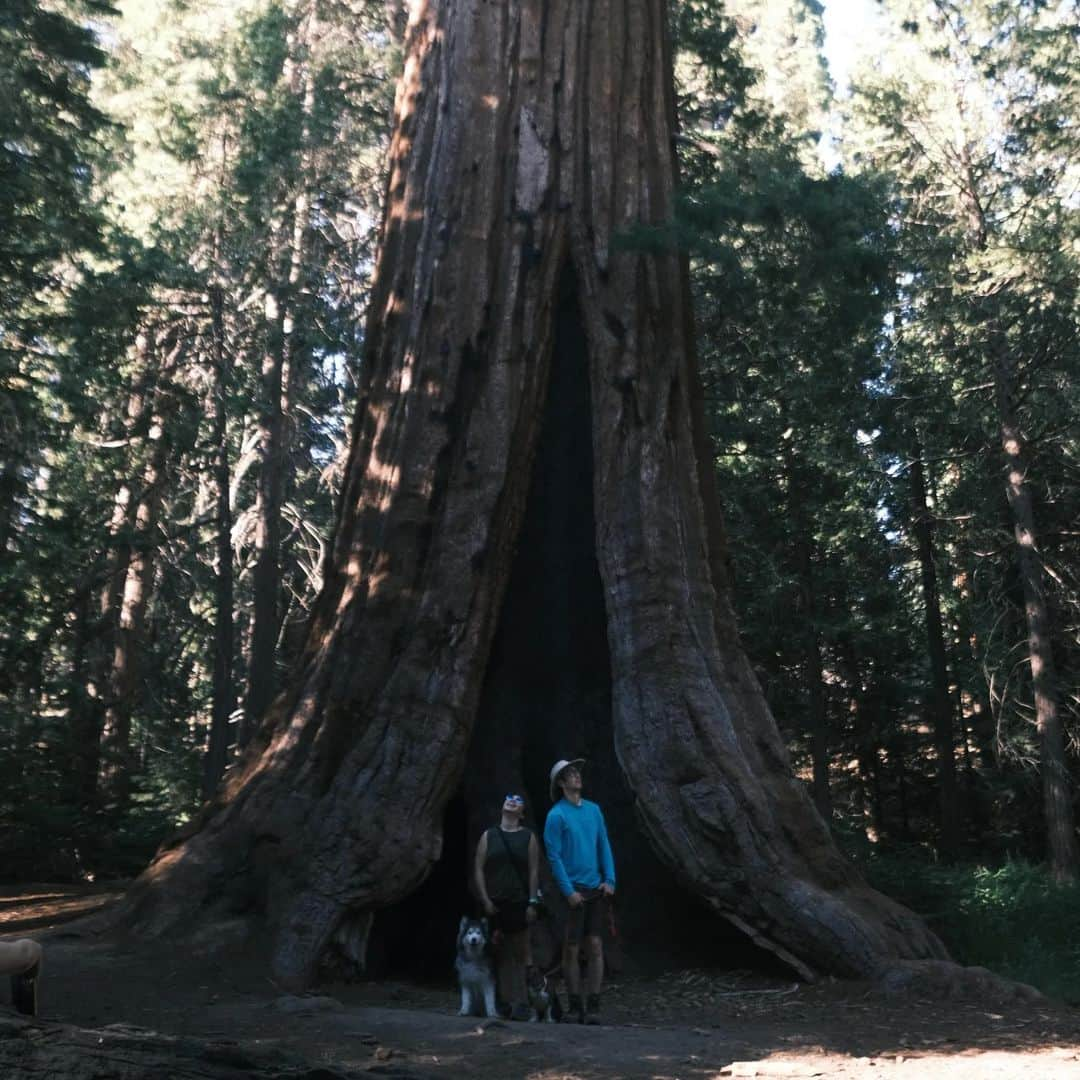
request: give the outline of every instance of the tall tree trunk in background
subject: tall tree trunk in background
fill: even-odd
[[[998,772],[996,724],[985,681],[980,671],[985,648],[975,624],[975,605],[970,572],[962,569],[955,580],[958,605],[951,649],[959,674],[953,675],[957,684],[957,710],[963,739],[974,750],[969,756],[972,782],[965,810],[975,827],[981,828],[986,822],[986,793],[978,784],[979,775]],[[951,550],[948,557],[958,566],[962,561],[957,551]]]
[[[253,602],[250,633],[251,640],[243,718],[238,737],[239,745],[244,746],[275,693],[274,654],[277,640],[280,581],[280,539],[283,478],[283,446],[282,376],[284,360],[283,312],[276,286],[267,291],[264,304],[265,345],[262,358],[259,401],[259,456],[255,508],[255,542],[256,558],[253,576]]]
[[[978,758],[978,766],[981,770],[995,772],[999,770],[996,723],[985,681],[976,681],[970,693],[970,731],[976,747]],[[964,625],[961,637],[961,647],[966,648],[973,668],[977,669],[985,649],[972,625]],[[971,588],[965,579],[961,594],[962,601],[971,604]],[[965,619],[965,624],[971,620]]]
[[[808,701],[805,719],[809,735],[812,769],[812,791],[814,802],[824,821],[829,822],[833,816],[829,780],[829,749],[828,720],[820,640],[817,625],[817,607],[814,583],[815,566],[814,553],[814,539],[802,500],[808,497],[808,478],[796,455],[792,442],[789,438],[784,444],[783,458],[787,493],[787,517],[792,536],[793,556],[797,593],[795,600],[803,675]]]
[[[162,412],[163,396],[159,390],[147,437],[149,456],[136,509],[127,571],[120,601],[101,744],[100,786],[105,803],[119,808],[127,801],[133,764],[130,738],[132,717],[138,689],[140,655],[144,648],[145,615],[152,589],[157,542],[155,538],[164,479],[167,445]]]
[[[850,689],[848,712],[856,740],[861,809],[864,833],[874,843],[884,834],[884,830],[878,750],[877,713],[880,706],[880,692],[874,680],[874,673],[870,664],[869,685],[865,685],[859,656],[852,638],[842,634],[836,643]]]
[[[69,758],[73,772],[71,788],[79,793],[80,805],[88,811],[97,807],[99,782],[102,770],[101,753],[123,595],[131,561],[137,504],[135,494],[145,462],[149,405],[156,376],[154,348],[148,330],[139,331],[133,346],[134,356],[133,380],[122,423],[122,435],[127,451],[128,473],[120,479],[113,498],[112,514],[107,525],[108,549],[105,555],[104,578],[93,622],[82,622],[86,597],[77,596],[76,629],[86,634],[85,642],[79,644],[79,685],[72,703],[71,730],[73,753]]]
[[[103,718],[101,703],[90,698],[92,686],[90,667],[95,632],[98,628],[93,595],[89,589],[77,593],[72,622],[72,672],[69,695],[69,716],[67,766],[67,786],[76,805],[84,811],[90,811],[96,806],[98,773],[100,762],[100,740]]]
[[[20,480],[18,462],[4,445],[5,440],[14,437],[15,427],[13,423],[11,432],[0,432],[0,454],[4,458],[0,463],[0,559],[6,558],[10,541],[14,533],[14,527],[18,497],[23,486]],[[4,423],[0,416],[0,426]]]
[[[933,537],[933,514],[928,504],[921,443],[915,435],[912,463],[909,472],[913,530],[916,536],[923,594],[928,655],[931,669],[931,692],[930,711],[938,769],[940,844],[943,854],[954,856],[959,846],[960,812],[956,777],[953,708],[949,690],[946,646],[943,628]]]
[[[1030,665],[1040,752],[1040,762],[1049,860],[1052,873],[1060,880],[1075,879],[1080,868],[1071,798],[1071,786],[1059,707],[1060,692],[1052,650],[1050,619],[1044,589],[1044,574],[1038,547],[1031,493],[1027,481],[1027,465],[1024,458],[1024,441],[1014,403],[1016,375],[1004,341],[1000,341],[997,350],[995,374],[1008,503],[1012,513],[1020,577],[1024,594]]]
[[[524,511],[556,332],[584,345],[591,404],[593,470],[572,480],[594,486],[595,542],[611,661],[611,739],[645,834],[682,886],[809,977],[817,970],[878,975],[906,959],[943,957],[943,947],[915,916],[868,888],[845,861],[799,782],[739,642],[731,609],[717,572],[716,495],[701,423],[684,262],[674,253],[633,250],[619,240],[628,229],[670,221],[675,180],[672,72],[662,0],[524,0],[506,5],[416,0],[411,10],[404,75],[399,87],[382,246],[373,292],[359,403],[335,543],[299,666],[199,824],[159,853],[116,916],[137,932],[162,933],[248,908],[267,917],[275,976],[286,985],[305,985],[335,939],[361,952],[373,913],[417,888],[441,856],[443,811],[461,783],[486,665]],[[572,273],[577,305],[558,306],[560,282]]]
[[[226,767],[231,738],[230,720],[237,700],[233,674],[234,652],[234,594],[228,429],[228,397],[231,365],[225,343],[222,287],[213,285],[210,292],[211,314],[211,359],[213,379],[210,397],[212,440],[215,454],[213,478],[215,508],[214,531],[215,554],[214,637],[211,723],[204,766],[203,794],[206,799],[212,796]]]
[[[25,414],[26,402],[22,392],[14,392],[14,388],[24,383],[25,373],[21,371],[20,356],[27,355],[28,349],[18,326],[8,325],[5,319],[3,347],[0,351],[0,384],[5,388],[0,400],[0,569],[14,553],[8,550],[12,540],[17,538],[20,503],[24,498],[32,471],[30,467],[35,437],[33,419]],[[0,602],[8,601],[2,590],[4,579],[0,576]]]
[[[804,677],[809,698],[808,715],[812,764],[812,790],[814,802],[824,821],[829,822],[832,817],[829,771],[830,760],[829,751],[828,721],[821,647],[816,625],[816,605],[813,581],[813,556],[809,538],[801,533],[796,542],[800,578],[799,583],[800,605],[804,620],[802,643]]]
[[[276,694],[275,658],[281,621],[282,562],[281,541],[282,515],[291,433],[290,400],[300,358],[297,346],[297,322],[301,302],[300,291],[309,245],[311,202],[311,127],[315,104],[315,74],[309,61],[309,51],[318,29],[314,4],[308,5],[288,43],[289,53],[283,69],[283,79],[290,93],[300,98],[302,120],[299,182],[284,227],[290,231],[281,244],[282,277],[267,290],[264,306],[266,342],[262,360],[259,414],[259,470],[255,510],[256,560],[253,577],[253,604],[249,666],[243,718],[237,741],[244,746]],[[272,266],[276,270],[279,259],[275,257]]]

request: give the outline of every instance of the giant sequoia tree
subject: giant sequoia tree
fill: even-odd
[[[149,933],[238,911],[260,911],[273,929],[273,963],[279,979],[302,985],[333,941],[363,944],[374,913],[415,890],[441,856],[445,808],[456,792],[476,790],[475,763],[490,761],[495,784],[521,778],[538,795],[553,750],[610,754],[643,835],[682,887],[804,972],[878,973],[907,958],[941,957],[943,949],[914,916],[867,888],[843,860],[797,779],[739,642],[726,592],[717,506],[697,384],[685,267],[675,252],[642,251],[622,242],[628,231],[669,221],[675,180],[672,79],[663,0],[415,0],[407,31],[405,68],[397,98],[383,234],[347,480],[324,586],[297,671],[196,828],[163,850],[132,891],[124,915]],[[587,620],[553,522],[579,528],[583,517],[595,579],[603,676],[598,687],[566,651],[539,682],[567,691],[545,737],[542,711],[490,701],[509,676],[492,669],[523,633],[514,605],[539,592],[550,598],[539,634],[570,641]],[[585,435],[575,443],[561,437],[583,418]],[[523,562],[546,567],[538,583]]]

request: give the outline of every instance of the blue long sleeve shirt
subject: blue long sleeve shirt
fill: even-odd
[[[556,883],[564,896],[570,896],[576,884],[588,888],[597,888],[604,882],[615,888],[615,874],[614,861],[602,812],[597,804],[583,799],[578,807],[563,798],[549,810],[544,829],[544,841],[547,855]]]

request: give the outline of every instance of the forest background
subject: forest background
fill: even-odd
[[[728,535],[728,567],[745,646],[814,802],[872,882],[925,915],[956,955],[1080,1001],[1080,866],[1074,825],[1080,725],[1080,422],[1077,284],[1080,279],[1080,5],[887,0],[846,94],[831,84],[823,50],[823,8],[813,0],[681,0],[670,5],[680,102],[683,187],[678,217],[666,231],[625,236],[626,245],[679,245],[690,257],[707,411]],[[0,16],[0,737],[0,874],[9,881],[127,878],[212,792],[291,669],[320,580],[344,467],[385,176],[382,170],[405,11],[368,0],[7,1]]]

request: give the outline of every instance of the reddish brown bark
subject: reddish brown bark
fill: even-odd
[[[520,525],[548,382],[560,280],[572,269],[591,400],[596,558],[606,609],[615,751],[646,836],[680,883],[802,972],[879,973],[904,958],[942,956],[941,946],[915,917],[867,888],[844,861],[798,781],[739,642],[726,592],[717,588],[718,517],[698,402],[684,267],[676,254],[632,251],[619,239],[630,228],[669,221],[674,187],[672,79],[661,0],[529,0],[508,5],[417,1],[413,6],[396,114],[382,248],[373,294],[361,393],[337,536],[300,666],[197,831],[160,853],[133,891],[124,916],[146,931],[162,930],[208,909],[258,906],[273,925],[276,976],[304,984],[335,937],[361,949],[371,913],[414,890],[440,855],[443,808],[461,781],[482,682]]]

